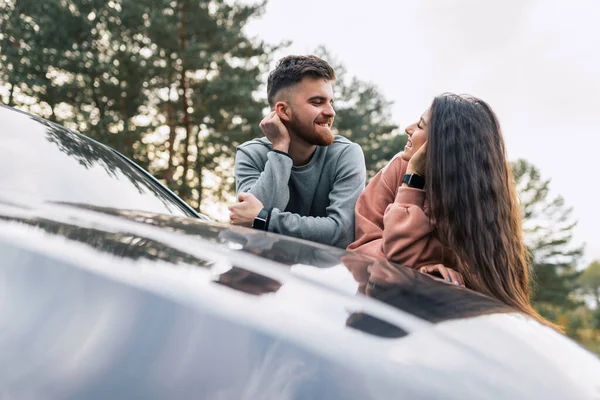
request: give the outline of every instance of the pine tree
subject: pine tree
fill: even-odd
[[[407,139],[406,135],[400,134],[397,125],[392,122],[390,108],[393,103],[387,100],[376,85],[348,74],[345,66],[334,59],[326,48],[320,47],[314,53],[329,62],[336,71],[337,79],[334,86],[334,92],[336,116],[334,126],[338,133],[359,144],[362,148],[365,156],[368,178],[373,177],[392,157],[403,149]]]
[[[524,160],[519,160],[512,164],[522,211],[524,237],[528,249],[535,282],[533,300],[543,312],[545,306],[557,307],[563,309],[569,309],[576,306],[577,302],[572,295],[577,286],[577,278],[579,274],[576,270],[577,264],[583,253],[583,246],[573,244],[573,228],[577,225],[572,216],[572,208],[566,206],[562,196],[550,196],[550,179],[543,179],[537,168]]]
[[[244,30],[245,24],[264,10],[264,3],[246,5],[218,0],[64,0],[21,0],[3,2],[0,8],[0,21],[2,25],[0,86],[6,89],[5,101],[77,130],[115,148],[151,171],[198,209],[209,191],[218,194],[208,201],[219,199],[232,188],[232,177],[227,165],[232,162],[236,145],[260,134],[258,127],[264,106],[264,96],[257,95],[272,52],[277,48],[246,36]]]

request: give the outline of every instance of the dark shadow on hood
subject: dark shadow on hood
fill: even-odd
[[[471,290],[438,281],[430,276],[409,268],[382,261],[369,261],[353,257],[342,257],[342,261],[359,283],[359,292],[365,295],[379,300],[396,308],[433,323],[437,323],[450,320],[470,318],[488,314],[518,312],[516,310],[499,301]]]

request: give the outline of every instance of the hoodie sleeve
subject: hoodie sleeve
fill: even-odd
[[[414,268],[424,265],[442,262],[441,253],[442,245],[432,234],[434,227],[430,220],[425,205],[425,191],[414,188],[400,187],[402,178],[405,173],[408,163],[397,156],[391,160],[389,164],[374,177],[358,200],[355,212],[356,218],[356,240],[347,248],[363,254],[385,259],[392,262]]]
[[[405,187],[399,187],[394,201],[387,209],[383,217],[384,229],[382,247],[386,258],[390,261],[413,268],[417,268],[422,265],[442,261],[432,258],[436,248],[441,248],[441,244],[431,235],[434,227],[424,209],[425,191],[420,189]]]
[[[347,249],[378,258],[386,258],[383,249],[384,214],[389,205],[394,202],[396,191],[396,175],[404,173],[403,169],[402,161],[399,156],[396,156],[380,171],[375,176],[369,183],[358,199],[355,209],[355,241],[349,245]]]

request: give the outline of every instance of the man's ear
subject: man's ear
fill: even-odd
[[[275,104],[274,110],[279,117],[281,121],[289,122],[291,114],[291,110],[289,106],[286,102],[282,101],[280,101]]]

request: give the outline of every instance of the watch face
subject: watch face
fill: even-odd
[[[254,220],[253,225],[252,227],[256,229],[265,230],[266,224],[266,219],[261,219],[263,218],[256,217]]]
[[[266,230],[267,226],[267,219],[269,214],[268,210],[264,209],[262,209],[259,213],[254,219],[252,227],[256,229],[262,230]]]

